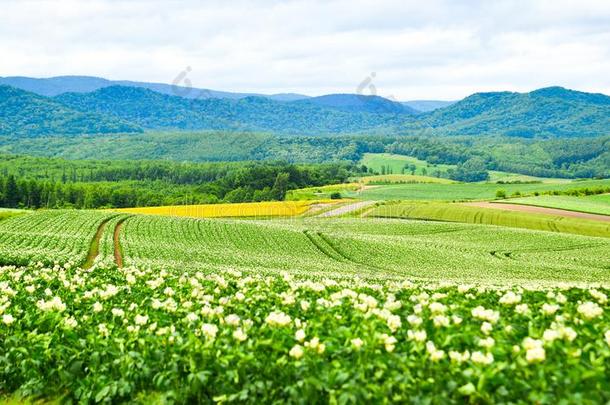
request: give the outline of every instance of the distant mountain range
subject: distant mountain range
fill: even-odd
[[[237,93],[159,83],[155,83],[119,80],[110,80],[102,78],[89,76],[61,76],[49,78],[34,78],[18,76],[11,77],[0,77],[0,85],[7,85],[48,97],[70,92],[79,93],[86,93],[112,86],[123,86],[145,88],[162,94],[178,96],[191,99],[221,98],[238,99],[253,96],[265,97],[277,101],[292,101],[309,98],[308,96],[292,93],[284,93],[269,95],[250,93]]]
[[[380,97],[351,94],[334,94],[317,97],[293,95],[257,96],[215,92],[232,96],[191,98],[168,93],[172,87],[168,85],[143,84],[151,86],[161,86],[162,92],[141,86],[107,85],[110,81],[103,79],[71,76],[51,79],[10,78],[14,85],[17,80],[22,87],[35,88],[37,93],[45,93],[54,96],[50,97],[0,84],[0,135],[35,136],[54,134],[80,134],[141,132],[148,129],[197,130],[232,130],[265,132],[294,135],[344,134],[351,133],[386,134],[473,135],[496,135],[526,137],[578,137],[610,135],[610,96],[580,92],[557,87],[544,88],[528,93],[501,92],[477,93],[458,102],[418,101],[412,106]],[[417,109],[433,109],[420,114]],[[76,91],[62,92],[68,88]]]

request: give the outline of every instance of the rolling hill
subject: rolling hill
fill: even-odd
[[[586,137],[610,134],[610,97],[602,94],[585,93],[558,87],[549,87],[526,93],[504,92],[476,93],[448,107],[433,111],[421,117],[420,126],[432,128],[437,133],[451,135],[478,135],[482,134],[524,137]]]
[[[212,98],[206,99],[187,99],[182,97],[166,95],[146,89],[121,86],[110,86],[88,93],[68,93],[55,96],[55,100],[71,108],[79,110],[111,115],[151,129],[179,129],[183,130],[210,129],[257,131],[303,134],[338,133],[385,130],[394,132],[405,120],[405,114],[357,112],[349,111],[302,102],[280,102],[261,97],[248,97],[237,100]]]
[[[379,96],[370,95],[348,94],[331,94],[327,95],[305,99],[297,102],[303,104],[311,104],[320,106],[333,108],[345,111],[377,113],[410,114],[416,114],[419,112],[410,107]]]
[[[0,135],[37,136],[51,134],[64,134],[68,135],[81,134],[136,132],[143,132],[138,125],[127,122],[116,117],[112,117],[88,111],[83,112],[72,109],[54,100],[15,88],[0,85]]]
[[[239,99],[251,96],[258,96],[277,101],[293,101],[308,98],[308,96],[294,93],[284,93],[268,95],[252,93],[239,93],[213,90],[203,88],[187,87],[161,83],[156,83],[122,80],[110,80],[98,77],[86,76],[60,76],[48,78],[36,78],[17,76],[10,77],[0,77],[0,84],[7,85],[48,97],[52,97],[64,93],[72,92],[79,93],[87,93],[103,88],[117,85],[149,89],[163,94],[180,96],[186,98],[216,98]]]

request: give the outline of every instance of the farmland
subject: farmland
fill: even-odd
[[[502,210],[502,205],[498,203],[497,208],[484,208],[451,203],[435,203],[399,202],[380,205],[366,215],[373,217],[397,218],[431,220],[493,225],[527,229],[606,237],[610,237],[610,224],[604,222],[553,215],[523,212],[514,212]]]
[[[532,197],[511,199],[506,202],[521,204],[569,210],[573,211],[597,214],[610,215],[610,194],[600,194],[602,195],[580,196],[582,197],[570,196],[536,196]]]
[[[496,198],[496,192],[503,189],[508,196],[513,195],[518,192],[524,194],[542,193],[555,191],[562,192],[578,189],[585,189],[606,188],[610,187],[610,180],[593,180],[575,181],[567,183],[540,183],[518,184],[474,183],[446,184],[392,184],[369,188],[357,194],[359,198],[371,200],[425,200],[452,201],[475,200],[487,200]],[[353,193],[348,195],[357,195]]]
[[[24,397],[100,402],[104,401],[161,402],[331,402],[338,401],[376,402],[389,397],[398,402],[414,397],[446,402],[493,402],[519,397],[544,403],[567,398],[579,402],[602,402],[610,398],[607,382],[610,357],[610,314],[608,310],[610,239],[478,225],[385,219],[341,219],[304,218],[265,220],[196,219],[87,211],[43,211],[0,221],[3,264],[18,264],[0,268],[0,340],[0,391]],[[89,269],[81,269],[96,234],[102,228],[95,264]],[[115,263],[117,230],[122,266]]]
[[[313,203],[334,203],[337,201],[308,201],[302,200],[296,201],[225,204],[182,205],[170,206],[129,208],[114,210],[123,213],[161,215],[180,217],[204,218],[223,217],[282,217],[299,215],[305,213]]]

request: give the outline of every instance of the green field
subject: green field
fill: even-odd
[[[374,217],[416,219],[494,225],[506,227],[518,228],[603,237],[610,237],[610,223],[583,219],[533,213],[508,211],[498,209],[474,207],[450,203],[427,203],[400,202],[381,205],[368,212],[367,216]]]
[[[510,199],[505,202],[544,207],[555,208],[581,212],[608,215],[610,215],[610,194],[601,194],[603,195],[581,196],[583,197],[569,196],[537,196],[522,198]]]
[[[390,219],[336,219],[308,218],[248,221],[220,219],[194,219],[73,211],[41,211],[0,221],[0,259],[5,266],[0,268],[0,362],[0,402],[19,403],[41,399],[45,402],[213,403],[307,402],[311,403],[407,401],[415,397],[457,404],[468,398],[478,404],[523,398],[553,402],[564,397],[595,403],[610,397],[607,376],[610,353],[610,313],[606,310],[610,279],[610,239],[482,225]]]
[[[566,191],[574,189],[605,187],[610,187],[610,179],[600,180],[575,181],[568,183],[560,183],[556,184],[548,183],[518,184],[473,183],[447,184],[407,184],[383,185],[369,188],[358,193],[348,194],[348,196],[356,196],[361,199],[372,200],[422,200],[453,201],[476,200],[489,200],[494,199],[498,190],[504,190],[509,197],[518,191],[522,194],[532,194],[536,192]]]
[[[403,167],[413,165],[416,169],[414,175],[424,175],[424,169],[427,176],[434,176],[437,171],[442,174],[446,173],[447,170],[455,168],[455,165],[437,164],[430,164],[425,161],[412,157],[386,153],[365,153],[361,159],[360,163],[372,169],[378,173],[382,173],[382,167],[390,167],[392,174],[401,174]],[[411,174],[411,169],[405,169],[405,174]]]

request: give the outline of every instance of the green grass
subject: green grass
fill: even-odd
[[[326,199],[330,199],[331,194],[337,192],[344,196],[359,189],[360,185],[356,183],[348,183],[344,184],[330,185],[316,187],[302,188],[304,189],[289,190],[286,195],[286,200],[291,201],[311,200]]]
[[[603,195],[581,196],[583,197],[569,196],[537,196],[522,198],[510,199],[505,202],[509,203],[515,203],[536,206],[562,209],[581,212],[606,215],[610,215],[610,194],[601,194]]]
[[[413,165],[417,168],[414,174],[419,175],[424,175],[423,170],[424,168],[428,176],[433,176],[436,171],[444,173],[449,169],[456,167],[454,165],[436,164],[430,164],[425,161],[420,160],[414,157],[385,153],[365,153],[359,163],[363,164],[379,173],[382,173],[382,166],[390,167],[393,174],[401,174],[401,170],[407,165]],[[412,173],[408,169],[404,169],[406,174]]]
[[[532,194],[536,192],[564,191],[583,188],[610,187],[610,179],[600,180],[573,181],[569,183],[553,184],[542,183],[530,184],[506,184],[482,183],[436,184],[408,184],[384,185],[367,189],[361,192],[346,195],[369,200],[408,200],[451,201],[478,200],[494,200],[497,190],[505,190],[509,196],[517,192],[524,194]]]
[[[431,220],[493,225],[508,227],[584,235],[610,238],[610,223],[549,215],[531,213],[507,211],[496,209],[481,208],[448,203],[404,203],[390,203],[376,207],[367,215],[388,218],[402,218]]]

